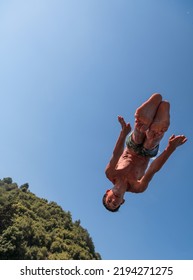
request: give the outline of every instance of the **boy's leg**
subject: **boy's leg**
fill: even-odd
[[[159,94],[155,93],[145,102],[136,110],[135,117],[135,124],[134,131],[132,136],[133,140],[136,144],[142,144],[146,136],[146,132],[150,126],[155,116],[159,106],[162,100],[162,96]]]
[[[162,101],[158,108],[157,112],[153,121],[146,133],[146,136],[145,141],[143,146],[147,149],[152,149],[158,145],[163,137],[165,132],[167,131],[170,124],[170,106],[169,102],[165,101]]]

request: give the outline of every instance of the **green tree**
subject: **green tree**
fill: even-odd
[[[80,220],[73,222],[71,213],[65,211],[55,202],[49,202],[45,199],[39,198],[34,194],[30,192],[28,183],[19,186],[9,177],[0,180],[0,259],[15,260],[23,259],[24,260],[65,260],[69,259],[80,260],[97,260],[101,259],[100,254],[95,251],[94,243],[87,230],[82,227]]]

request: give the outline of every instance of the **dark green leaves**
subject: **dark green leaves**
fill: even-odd
[[[29,191],[29,186],[27,183],[19,187],[8,177],[0,181],[0,259],[10,259],[49,260],[66,259],[83,260],[100,259],[100,255],[96,253],[93,242],[87,231],[80,226],[80,221],[72,222],[71,212],[66,212],[54,202],[47,203],[49,202],[47,200],[39,198]]]

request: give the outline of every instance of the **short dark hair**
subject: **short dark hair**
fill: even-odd
[[[117,208],[113,209],[112,209],[107,206],[106,201],[107,193],[105,193],[102,200],[104,206],[108,211],[113,212],[118,212],[119,209],[121,205],[121,203]]]

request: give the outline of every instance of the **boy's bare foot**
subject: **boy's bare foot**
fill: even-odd
[[[143,133],[146,131],[147,131],[153,120],[157,111],[158,107],[160,104],[162,100],[162,96],[160,94],[156,93],[155,93],[145,102],[136,110],[135,117],[135,126],[137,130]]]
[[[149,129],[146,134],[147,136],[147,138],[152,138],[161,136],[163,133],[167,131],[170,124],[170,116],[169,109],[170,111],[170,106],[169,102],[165,101],[163,101],[158,108],[157,112],[153,121]]]

